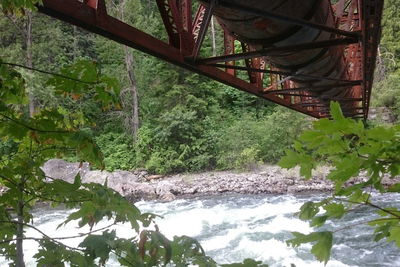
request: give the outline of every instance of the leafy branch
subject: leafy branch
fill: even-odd
[[[400,131],[400,126],[384,127],[380,126],[368,128],[360,121],[356,121],[343,116],[339,103],[331,102],[330,108],[332,120],[326,119],[321,119],[313,123],[313,128],[302,133],[291,150],[287,150],[285,155],[278,164],[285,168],[292,168],[300,165],[300,174],[309,179],[312,175],[312,170],[316,168],[317,164],[322,161],[333,165],[327,177],[335,184],[333,196],[316,203],[307,201],[300,209],[299,218],[303,220],[308,220],[313,227],[322,227],[328,220],[339,219],[352,210],[352,205],[364,205],[374,208],[380,218],[364,222],[375,227],[375,240],[386,238],[388,242],[393,241],[400,247],[400,211],[393,208],[385,208],[370,202],[371,192],[367,192],[366,188],[378,190],[380,192],[400,192],[400,183],[388,187],[383,184],[383,177],[389,174],[392,178],[400,174],[400,147],[399,143]],[[329,232],[316,232],[306,235],[294,232],[294,238],[287,242],[295,247],[303,243],[314,243],[311,251],[317,259],[326,263],[329,259],[332,246],[331,234],[356,225],[351,225]],[[363,171],[366,172],[368,180],[359,182],[350,186],[345,184]],[[325,211],[321,215],[320,211]]]
[[[1,62],[0,60],[0,65],[5,65],[9,66],[22,68],[26,69],[40,73],[57,77],[85,84],[94,85],[98,84],[101,82],[99,81],[86,81],[72,77],[68,76],[58,73],[47,71],[19,64],[6,62]]]
[[[0,113],[0,116],[12,122],[30,130],[35,132],[46,133],[71,133],[70,131],[56,130],[44,130],[36,128],[35,128],[24,123],[18,120],[14,119],[9,116]]]
[[[47,239],[50,240],[72,250],[78,250],[82,251],[84,250],[68,246],[62,243],[57,240],[59,238],[53,238],[49,236],[42,231],[36,227],[30,224],[18,222],[19,221],[1,221],[0,219],[0,223],[6,224],[8,223],[10,224],[21,225],[25,227],[28,227],[33,229],[39,233]],[[18,238],[15,239],[5,240],[1,242],[0,241],[1,244],[6,243],[19,240],[18,239]],[[29,238],[28,236],[28,239],[39,241],[45,239],[43,238]],[[25,236],[23,239],[27,239]]]

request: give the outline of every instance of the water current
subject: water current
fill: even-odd
[[[155,213],[164,217],[156,219],[161,232],[171,239],[174,235],[188,235],[199,240],[208,255],[212,257],[219,263],[241,262],[246,258],[251,258],[265,262],[272,266],[288,266],[292,263],[299,267],[306,266],[324,266],[324,264],[316,261],[310,253],[311,245],[304,245],[297,248],[287,247],[285,241],[291,237],[290,231],[308,233],[313,230],[308,223],[297,219],[295,214],[303,203],[309,200],[317,200],[327,196],[323,194],[306,194],[302,195],[235,195],[204,197],[177,200],[167,203],[138,201],[137,205],[142,211]],[[355,210],[339,221],[330,221],[325,228],[330,230],[339,229],[335,235],[331,259],[326,266],[400,266],[400,256],[399,249],[392,243],[381,241],[377,243],[372,241],[372,228],[362,223],[375,217],[373,209],[364,207]],[[87,229],[78,229],[76,224],[71,223],[64,227],[56,229],[59,224],[65,219],[69,212],[64,210],[50,210],[41,208],[35,211],[35,225],[51,236],[56,237],[74,235],[78,233],[87,231]],[[394,194],[374,195],[374,201],[383,206],[395,206],[400,207],[400,195]],[[25,245],[25,257],[29,266],[35,266],[33,256],[37,248],[35,241],[27,241]],[[123,225],[116,228],[118,236],[130,236],[132,232],[128,225]],[[77,239],[66,239],[65,244],[72,246],[76,246],[82,241]],[[27,229],[26,236],[40,236],[31,229]],[[0,259],[0,267],[6,264]],[[114,262],[106,266],[118,266]]]

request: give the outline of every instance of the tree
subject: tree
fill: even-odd
[[[384,13],[382,21],[382,30],[383,28],[382,36],[381,45],[386,48],[389,52],[394,54],[395,58],[399,59],[400,55],[400,46],[398,42],[400,38],[400,21],[398,20],[400,12],[400,8],[396,0],[386,0],[385,2]]]
[[[122,90],[121,95],[121,100],[123,105],[126,109],[125,113],[126,115],[125,124],[133,138],[134,141],[137,141],[137,137],[139,128],[139,102],[137,81],[135,73],[135,61],[134,56],[131,49],[127,46],[123,46],[125,67],[129,84],[126,89]],[[141,5],[139,1],[135,1],[123,0],[122,2],[118,2],[111,1],[115,10],[112,11],[117,14],[117,16],[120,20],[128,22],[128,23],[137,24],[137,15],[141,13]],[[128,11],[129,16],[125,15],[126,11]]]
[[[67,262],[74,266],[95,266],[95,261],[101,266],[108,261],[110,253],[114,253],[122,266],[157,266],[163,263],[173,262],[177,264],[200,263],[206,266],[215,266],[214,262],[206,256],[198,242],[188,237],[176,237],[171,241],[165,238],[158,230],[153,221],[155,214],[142,214],[139,210],[120,195],[106,186],[92,183],[82,183],[78,174],[72,184],[61,180],[56,180],[46,176],[40,168],[47,159],[74,153],[79,160],[88,162],[103,169],[102,154],[85,129],[91,121],[78,111],[66,113],[63,108],[52,106],[38,111],[32,116],[22,108],[27,99],[24,80],[19,73],[0,62],[0,138],[5,141],[12,141],[15,146],[11,151],[0,156],[0,183],[8,189],[0,197],[0,254],[13,262],[12,266],[24,267],[23,240],[33,239],[39,243],[39,250],[35,257],[39,265],[63,266]],[[46,83],[52,86],[58,95],[78,100],[90,87],[95,91],[94,98],[101,103],[104,110],[117,106],[118,88],[115,80],[105,76],[101,76],[93,63],[82,61],[71,66],[63,68],[60,74],[49,79]],[[71,214],[63,224],[79,219],[79,227],[90,226],[90,231],[75,237],[85,237],[77,249],[61,243],[63,239],[74,237],[52,237],[31,225],[33,207],[37,201],[46,201],[55,206],[63,204],[68,208],[79,208]],[[130,223],[135,233],[131,238],[118,238],[114,232],[107,229],[113,225],[125,222]],[[41,234],[40,238],[24,236],[24,227],[32,228]],[[104,218],[112,222],[108,227],[96,229],[96,224]],[[155,230],[147,229],[140,231],[139,224],[148,227],[152,224]],[[95,234],[101,230],[102,234]]]
[[[392,186],[386,187],[382,184],[385,176],[392,178],[400,174],[400,125],[389,127],[378,126],[370,128],[366,127],[362,121],[357,121],[344,117],[338,103],[332,102],[331,107],[332,120],[326,119],[321,119],[313,123],[313,128],[302,133],[292,150],[287,150],[285,155],[278,164],[285,168],[292,168],[300,165],[300,174],[307,178],[312,177],[312,171],[320,161],[333,166],[327,178],[334,183],[334,191],[332,196],[319,202],[307,202],[300,208],[299,219],[310,221],[310,225],[318,228],[323,226],[327,220],[338,219],[362,206],[369,206],[376,210],[378,218],[366,223],[375,228],[373,235],[375,242],[384,238],[389,242],[394,241],[400,248],[400,211],[392,207],[381,207],[373,203],[371,199],[371,191],[376,190],[381,193],[390,192],[400,192],[400,183],[394,181]],[[307,235],[302,233],[294,232],[294,238],[287,242],[293,246],[298,246],[303,243],[313,243],[311,252],[315,255],[317,259],[326,263],[329,259],[333,240],[333,233],[329,231],[318,231]],[[351,178],[357,176],[366,171],[368,179],[364,181],[359,181],[352,185],[345,185]]]
[[[372,105],[378,107],[389,107],[393,112],[397,121],[400,119],[400,110],[399,101],[400,88],[399,83],[400,77],[399,64],[398,64],[400,56],[400,46],[398,41],[400,37],[400,9],[397,2],[393,0],[386,0],[382,20],[382,37],[380,46],[378,50],[377,70],[376,70],[374,87],[372,91]]]

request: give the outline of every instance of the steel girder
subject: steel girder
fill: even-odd
[[[107,14],[105,0],[43,0],[43,5],[38,6],[40,12],[81,27],[85,29],[167,61],[174,64],[206,76],[230,86],[316,118],[329,117],[329,100],[352,104],[344,106],[346,116],[367,118],[375,65],[377,47],[380,39],[380,24],[383,7],[383,0],[339,0],[332,8],[335,15],[336,27],[329,27],[304,20],[267,12],[234,4],[227,0],[208,0],[198,8],[197,12],[192,14],[192,0],[155,0],[169,40],[168,44]],[[295,25],[317,29],[336,35],[332,40],[297,44],[293,44],[289,46],[265,49],[255,51],[250,45],[242,42],[240,52],[235,52],[235,39],[223,25],[220,25],[224,31],[224,55],[208,58],[201,57],[200,50],[216,5],[221,5],[243,12]],[[278,51],[299,51],[332,46],[344,46],[343,59],[346,63],[347,71],[346,79],[335,79],[292,72],[284,72],[277,69],[264,58],[269,54]],[[342,97],[321,98],[318,94],[314,94],[313,90],[322,88],[304,87],[294,87],[292,80],[297,78],[324,79],[332,80],[336,83],[325,87],[346,88],[346,95]],[[238,71],[248,72],[248,79],[239,78]],[[238,64],[239,60],[245,60],[243,65]]]

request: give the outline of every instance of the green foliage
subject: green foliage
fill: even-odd
[[[380,46],[378,52],[378,61],[377,70],[375,76],[375,83],[372,92],[372,105],[376,107],[388,107],[394,114],[396,121],[399,121],[400,117],[400,108],[399,104],[400,86],[399,88],[400,80],[399,64],[400,54],[399,36],[400,28],[400,11],[399,6],[396,0],[386,0],[382,20],[382,36]]]
[[[383,28],[381,44],[386,48],[392,53],[394,54],[397,60],[400,56],[400,46],[398,41],[400,38],[400,24],[399,19],[400,9],[397,0],[385,0],[384,14],[382,20],[382,30]]]
[[[222,129],[222,133],[217,144],[218,156],[217,164],[219,168],[225,169],[228,168],[234,168],[245,169],[259,162],[264,162],[275,163],[284,153],[285,149],[289,147],[297,136],[301,128],[308,126],[305,117],[296,113],[278,108],[275,112],[268,116],[258,119],[250,115],[245,115],[234,123],[229,127]]]
[[[37,10],[36,9],[35,4],[41,3],[41,0],[0,0],[0,7],[4,13],[8,13],[21,15],[25,14],[25,9]]]
[[[388,74],[384,80],[377,82],[374,87],[373,96],[373,105],[377,107],[388,107],[393,113],[397,122],[400,118],[400,72],[398,71]]]
[[[299,219],[310,221],[310,226],[319,227],[324,225],[327,220],[339,219],[358,206],[365,205],[377,209],[377,215],[381,217],[368,223],[375,228],[375,240],[386,239],[400,245],[399,238],[400,212],[392,208],[379,207],[371,202],[370,194],[367,189],[372,188],[381,192],[398,192],[400,187],[397,183],[387,189],[381,184],[385,173],[393,177],[400,174],[400,125],[389,127],[378,126],[367,129],[362,122],[343,117],[339,103],[331,102],[331,119],[322,119],[313,123],[313,128],[302,133],[295,144],[292,150],[287,150],[286,154],[279,163],[282,167],[289,168],[300,165],[300,173],[307,178],[311,178],[311,170],[315,168],[318,162],[330,163],[332,167],[328,177],[335,185],[334,195],[319,202],[307,202],[300,208]],[[326,263],[329,259],[332,245],[332,232],[322,231],[324,232],[316,232],[306,235],[296,232],[293,239],[287,242],[295,247],[303,243],[316,242],[311,251],[318,259]],[[359,182],[349,187],[344,184],[352,178],[359,175],[363,170],[368,174],[368,180]]]
[[[299,246],[304,243],[316,243],[312,247],[311,251],[319,261],[323,261],[327,263],[330,257],[330,253],[332,246],[332,232],[314,232],[310,234],[306,235],[298,232],[291,232],[295,237],[286,243],[295,247]]]
[[[213,165],[215,141],[213,135],[216,127],[213,115],[218,111],[215,95],[211,82],[200,84],[206,80],[202,77],[179,70],[171,66],[166,67],[164,62],[154,66],[161,71],[154,76],[158,81],[138,81],[149,83],[151,89],[145,91],[141,102],[143,123],[140,129],[136,153],[138,166],[149,168],[150,171],[163,173],[167,172],[194,171],[208,168]]]
[[[124,133],[110,131],[101,134],[95,138],[96,142],[100,148],[102,152],[104,157],[104,161],[106,170],[112,171],[117,169],[124,170],[132,170],[135,166],[135,157],[133,141]]]
[[[254,168],[257,163],[262,163],[259,159],[259,155],[260,151],[252,147],[250,148],[246,148],[240,153],[239,158],[236,159],[234,163],[235,168],[241,170],[249,170]]]

